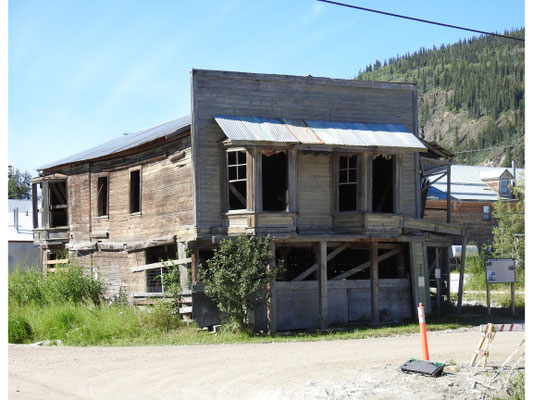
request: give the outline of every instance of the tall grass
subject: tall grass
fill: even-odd
[[[106,304],[103,297],[105,286],[101,281],[88,274],[80,267],[66,264],[55,272],[42,276],[38,271],[19,269],[9,275],[8,290],[8,325],[9,343],[25,343],[44,340],[60,340],[67,345],[99,345],[114,344],[117,340],[126,341],[167,332],[180,326],[179,318],[169,304],[161,303],[151,308],[149,312],[125,305]]]

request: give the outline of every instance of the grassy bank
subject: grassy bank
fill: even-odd
[[[10,275],[8,292],[9,296],[9,343],[29,343],[49,340],[53,342],[59,340],[65,345],[79,346],[134,345],[180,345],[234,343],[251,343],[357,339],[419,333],[418,323],[395,324],[391,326],[363,324],[344,330],[293,332],[284,334],[270,335],[261,333],[235,332],[223,329],[215,334],[192,326],[188,326],[178,319],[177,315],[168,303],[161,303],[145,310],[121,304],[107,303],[102,296],[105,287],[98,281],[84,274],[81,269],[73,266],[66,266],[60,272],[48,275],[44,278],[38,273],[30,271],[18,271]],[[486,317],[466,317],[428,318],[427,331],[453,329],[487,322]]]

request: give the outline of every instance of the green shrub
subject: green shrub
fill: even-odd
[[[8,339],[9,343],[18,343],[16,344],[25,343],[31,341],[33,337],[33,333],[30,325],[23,317],[19,316],[10,316],[8,320]]]
[[[205,282],[205,293],[216,302],[224,321],[236,323],[244,330],[249,329],[254,310],[260,305],[265,303],[267,296],[267,286],[275,277],[281,267],[276,265],[270,270],[268,266],[273,255],[270,250],[271,237],[258,238],[245,236],[240,236],[237,240],[233,241],[229,239],[223,240],[211,259],[207,263],[207,267],[202,266],[200,270],[200,279]]]
[[[174,303],[161,301],[149,308],[140,315],[140,319],[141,325],[152,329],[156,329],[167,332],[173,329],[177,329],[181,326],[181,322],[178,311]]]

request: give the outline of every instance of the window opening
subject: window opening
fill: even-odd
[[[393,193],[394,181],[394,158],[392,157],[387,158],[382,156],[378,156],[373,160],[372,177],[372,211],[377,212],[390,213],[394,212],[394,205],[393,207],[394,199]]]
[[[340,275],[361,265],[370,261],[370,252],[365,249],[346,249],[334,257],[332,260],[328,261],[327,272],[328,280]],[[351,275],[346,278],[346,280],[351,280],[370,279],[370,268],[368,267],[357,273]],[[328,248],[328,253],[334,250],[333,248]]]
[[[49,219],[50,227],[59,227],[68,225],[67,208],[67,196],[66,181],[62,181],[60,182],[51,182],[48,184],[49,188],[49,202],[50,212]]]
[[[263,207],[263,211],[286,211],[288,206],[288,171],[287,154],[283,152],[264,151],[262,155],[262,185]]]
[[[338,186],[338,211],[352,211],[357,210],[357,183],[358,185],[357,176],[357,156],[354,155],[349,157],[345,156],[339,156],[339,163]]]
[[[242,150],[236,151],[227,151],[227,156],[229,204],[229,210],[247,209],[247,177],[246,152]]]
[[[491,219],[491,211],[490,206],[483,206],[483,221],[490,221]]]
[[[310,247],[306,248],[295,247],[287,250],[286,255],[285,268],[282,276],[277,277],[277,281],[291,281],[314,264],[315,264],[316,260],[313,248]],[[303,279],[306,281],[313,281],[317,280],[317,275],[315,271]],[[278,259],[280,254],[279,249],[276,249],[276,255]]]
[[[140,212],[140,170],[134,170],[130,172],[130,214]]]
[[[104,177],[99,177],[97,183],[98,193],[97,198],[98,212],[98,216],[108,216],[108,176]]]
[[[146,264],[150,264],[177,258],[177,245],[166,245],[164,246],[160,246],[148,248],[145,251],[145,258]],[[168,268],[163,266],[156,268],[146,270],[146,293],[163,293],[165,290],[162,280],[162,276],[168,272]]]
[[[509,181],[507,180],[502,180],[501,179],[499,188],[500,190],[500,194],[510,194],[511,192],[509,186]]]

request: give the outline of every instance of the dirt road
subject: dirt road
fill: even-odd
[[[357,340],[257,344],[148,347],[54,347],[23,345],[10,345],[8,350],[9,366],[9,399],[270,399],[415,399],[423,393],[434,399],[478,399],[482,392],[472,389],[471,374],[467,366],[480,335],[477,329],[462,329],[451,331],[430,333],[428,337],[430,358],[434,361],[451,363],[443,377],[435,378],[401,373],[398,367],[410,358],[421,358],[419,335]],[[517,348],[524,337],[523,333],[497,333],[491,348],[488,366],[497,367]],[[479,375],[475,378],[482,380],[488,377]]]

